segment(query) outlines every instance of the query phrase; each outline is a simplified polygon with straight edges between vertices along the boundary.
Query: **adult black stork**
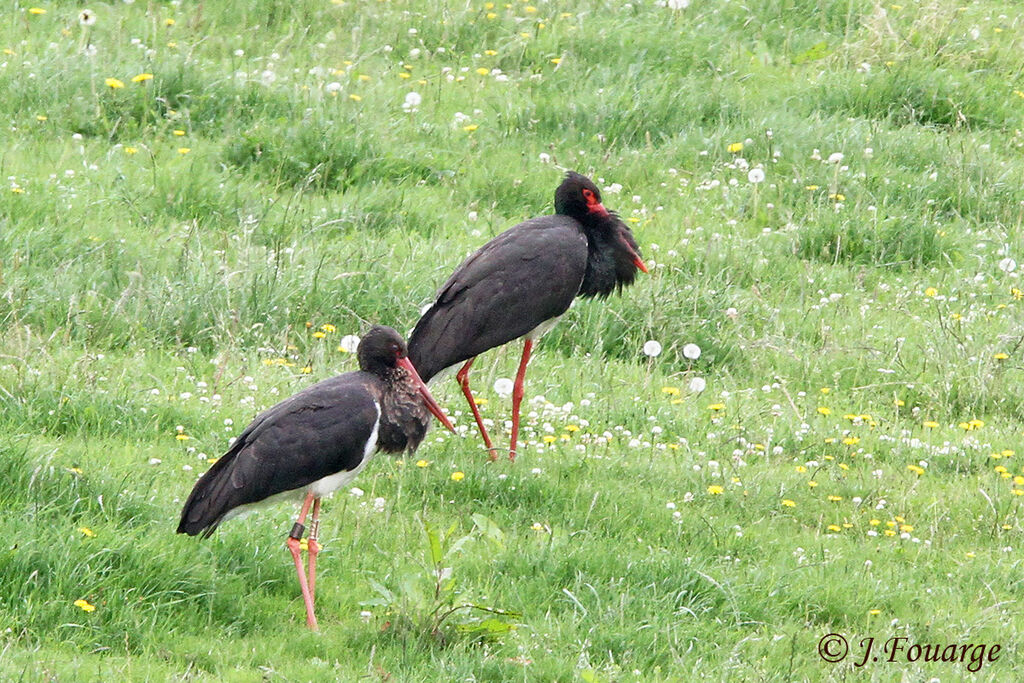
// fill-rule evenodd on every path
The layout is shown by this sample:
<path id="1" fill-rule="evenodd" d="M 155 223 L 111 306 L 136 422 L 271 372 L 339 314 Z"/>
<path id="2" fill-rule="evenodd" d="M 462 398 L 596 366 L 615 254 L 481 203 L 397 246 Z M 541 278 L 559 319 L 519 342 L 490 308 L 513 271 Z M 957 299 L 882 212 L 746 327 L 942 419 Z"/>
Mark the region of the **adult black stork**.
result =
<path id="1" fill-rule="evenodd" d="M 394 329 L 377 325 L 368 331 L 356 349 L 360 370 L 339 375 L 314 384 L 258 415 L 219 460 L 199 479 L 184 506 L 177 532 L 208 537 L 222 522 L 259 504 L 290 498 L 303 501 L 301 510 L 286 542 L 294 560 L 305 605 L 308 626 L 317 631 L 314 603 L 316 557 L 320 549 L 317 541 L 321 498 L 352 481 L 376 451 L 392 453 L 415 450 L 426 434 L 430 412 L 450 430 L 455 431 L 408 358 L 406 344 Z M 308 573 L 304 570 L 300 552 L 306 517 L 312 505 L 312 521 L 307 545 Z"/>
<path id="2" fill-rule="evenodd" d="M 602 298 L 634 281 L 637 269 L 648 272 L 631 231 L 621 219 L 602 205 L 600 191 L 588 177 L 569 171 L 555 193 L 555 214 L 527 220 L 498 235 L 466 259 L 441 288 L 433 304 L 424 312 L 409 338 L 409 357 L 427 382 L 443 369 L 465 362 L 456 375 L 492 460 L 498 458 L 469 387 L 469 370 L 477 355 L 518 338 L 524 338 L 523 352 L 513 388 L 512 423 L 509 458 L 515 460 L 524 377 L 534 342 L 557 322 L 577 296 Z"/>

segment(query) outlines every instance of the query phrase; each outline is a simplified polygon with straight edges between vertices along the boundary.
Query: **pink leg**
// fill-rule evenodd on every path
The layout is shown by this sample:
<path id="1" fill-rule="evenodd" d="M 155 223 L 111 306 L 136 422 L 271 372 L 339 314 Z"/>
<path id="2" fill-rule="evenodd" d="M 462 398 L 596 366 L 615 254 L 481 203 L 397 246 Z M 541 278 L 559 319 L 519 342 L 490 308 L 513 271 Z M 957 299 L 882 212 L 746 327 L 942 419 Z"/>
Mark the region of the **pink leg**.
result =
<path id="1" fill-rule="evenodd" d="M 531 339 L 526 339 L 524 343 L 523 353 L 514 384 L 512 399 L 512 428 L 509 458 L 514 461 L 516 454 L 516 450 L 518 439 L 520 416 L 520 408 L 523 395 L 523 386 L 525 377 L 526 369 L 530 359 L 533 343 Z"/>
<path id="2" fill-rule="evenodd" d="M 305 570 L 300 555 L 300 540 L 304 530 L 304 522 L 314 498 L 310 492 L 305 499 L 299 516 L 286 542 L 287 547 L 293 556 L 306 609 L 307 619 L 307 625 L 314 631 L 319 630 L 314 611 L 313 600 L 309 587 Z"/>
<path id="3" fill-rule="evenodd" d="M 312 512 L 312 517 L 307 546 L 308 550 L 308 583 L 311 599 L 315 599 L 316 569 L 316 562 L 317 556 L 321 548 L 318 542 L 319 518 L 321 503 L 321 498 L 315 498 L 313 503 Z"/>
<path id="4" fill-rule="evenodd" d="M 483 422 L 481 415 L 472 395 L 469 385 L 469 374 L 470 368 L 475 360 L 475 357 L 465 363 L 461 369 L 457 373 L 456 378 L 460 385 L 472 412 L 486 447 L 489 452 L 489 456 L 492 461 L 497 459 L 497 451 L 493 447 L 492 443 Z"/>

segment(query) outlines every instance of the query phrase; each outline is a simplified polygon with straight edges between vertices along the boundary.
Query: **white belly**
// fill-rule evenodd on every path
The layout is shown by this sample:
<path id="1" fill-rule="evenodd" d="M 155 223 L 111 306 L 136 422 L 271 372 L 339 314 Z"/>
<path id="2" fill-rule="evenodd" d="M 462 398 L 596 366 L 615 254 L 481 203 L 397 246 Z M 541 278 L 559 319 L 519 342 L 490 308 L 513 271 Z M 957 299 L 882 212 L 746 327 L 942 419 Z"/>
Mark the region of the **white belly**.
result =
<path id="1" fill-rule="evenodd" d="M 257 510 L 279 502 L 290 500 L 301 503 L 310 492 L 316 497 L 321 497 L 329 495 L 353 481 L 364 468 L 375 452 L 377 443 L 380 421 L 381 409 L 379 404 L 374 402 L 377 412 L 377 418 L 364 448 L 363 458 L 354 469 L 338 472 L 319 479 L 302 488 L 281 492 L 254 503 L 241 505 L 233 509 L 226 514 L 223 521 L 246 515 Z"/>

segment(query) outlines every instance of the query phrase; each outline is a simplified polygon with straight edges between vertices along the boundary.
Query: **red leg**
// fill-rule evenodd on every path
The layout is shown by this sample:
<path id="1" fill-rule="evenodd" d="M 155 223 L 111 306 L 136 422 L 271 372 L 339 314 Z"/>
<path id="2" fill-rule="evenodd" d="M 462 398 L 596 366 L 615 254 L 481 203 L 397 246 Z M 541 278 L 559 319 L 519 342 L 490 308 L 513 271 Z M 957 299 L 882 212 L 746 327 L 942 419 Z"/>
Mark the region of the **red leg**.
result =
<path id="1" fill-rule="evenodd" d="M 523 395 L 523 386 L 525 377 L 526 369 L 530 359 L 533 342 L 527 338 L 524 343 L 523 353 L 514 384 L 512 399 L 512 429 L 509 456 L 510 460 L 514 460 L 516 455 L 516 450 L 518 439 L 520 416 L 520 408 Z"/>
<path id="2" fill-rule="evenodd" d="M 489 452 L 489 456 L 492 461 L 497 459 L 497 451 L 494 449 L 469 386 L 469 374 L 470 368 L 475 360 L 475 356 L 465 363 L 455 376 L 460 385 L 472 412 L 486 447 Z"/>
<path id="3" fill-rule="evenodd" d="M 313 600 L 309 587 L 305 570 L 300 555 L 300 540 L 304 530 L 304 522 L 311 505 L 314 500 L 312 493 L 308 493 L 305 499 L 299 516 L 286 542 L 287 547 L 293 556 L 306 609 L 307 619 L 307 624 L 311 630 L 319 630 L 314 611 Z"/>
<path id="4" fill-rule="evenodd" d="M 321 548 L 318 542 L 319 518 L 321 503 L 321 498 L 315 498 L 312 509 L 312 516 L 310 530 L 307 543 L 308 561 L 308 585 L 311 598 L 315 600 L 316 568 L 316 562 L 317 556 Z"/>

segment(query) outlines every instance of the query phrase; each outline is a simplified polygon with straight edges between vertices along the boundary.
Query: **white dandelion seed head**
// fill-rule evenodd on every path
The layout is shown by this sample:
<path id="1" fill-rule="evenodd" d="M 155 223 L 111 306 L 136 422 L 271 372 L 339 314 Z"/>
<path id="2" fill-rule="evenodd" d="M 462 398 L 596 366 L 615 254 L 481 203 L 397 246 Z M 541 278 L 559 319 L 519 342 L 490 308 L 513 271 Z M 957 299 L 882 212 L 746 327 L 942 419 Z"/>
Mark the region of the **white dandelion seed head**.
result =
<path id="1" fill-rule="evenodd" d="M 512 380 L 508 378 L 499 378 L 494 382 L 493 387 L 494 390 L 499 396 L 506 397 L 512 394 L 514 384 Z"/>
<path id="2" fill-rule="evenodd" d="M 697 344 L 693 343 L 689 343 L 683 346 L 683 354 L 686 358 L 691 360 L 695 360 L 699 358 L 702 352 L 700 348 Z"/>
<path id="3" fill-rule="evenodd" d="M 650 357 L 657 357 L 662 351 L 662 346 L 657 340 L 648 340 L 643 346 L 643 353 Z"/>
<path id="4" fill-rule="evenodd" d="M 827 158 L 827 163 L 834 164 L 838 164 L 842 162 L 845 157 L 843 153 L 839 152 L 834 152 Z"/>
<path id="5" fill-rule="evenodd" d="M 359 336 L 349 334 L 351 335 L 345 335 L 340 341 L 339 345 L 342 350 L 346 352 L 353 353 L 357 350 L 360 340 Z"/>
<path id="6" fill-rule="evenodd" d="M 763 182 L 765 179 L 765 173 L 763 169 L 759 168 L 752 168 L 748 173 L 748 181 L 753 184 L 757 184 Z"/>
<path id="7" fill-rule="evenodd" d="M 669 9 L 674 10 L 682 10 L 688 8 L 690 4 L 690 0 L 667 0 L 666 4 Z"/>
<path id="8" fill-rule="evenodd" d="M 1009 273 L 1015 271 L 1017 267 L 1017 262 L 1013 258 L 1007 257 L 998 262 L 998 268 L 1004 272 Z"/>
<path id="9" fill-rule="evenodd" d="M 78 18 L 81 26 L 90 26 L 96 23 L 97 18 L 95 13 L 90 9 L 84 9 L 79 12 Z"/>
<path id="10" fill-rule="evenodd" d="M 690 392 L 695 393 L 699 393 L 703 392 L 706 388 L 706 380 L 701 377 L 695 377 L 690 380 L 688 387 Z"/>
<path id="11" fill-rule="evenodd" d="M 342 88 L 340 82 L 335 81 L 325 84 L 325 90 L 330 93 L 335 93 L 339 92 Z"/>
<path id="12" fill-rule="evenodd" d="M 406 94 L 402 107 L 407 112 L 411 113 L 417 111 L 419 106 L 422 102 L 422 97 L 418 92 L 413 91 Z"/>

